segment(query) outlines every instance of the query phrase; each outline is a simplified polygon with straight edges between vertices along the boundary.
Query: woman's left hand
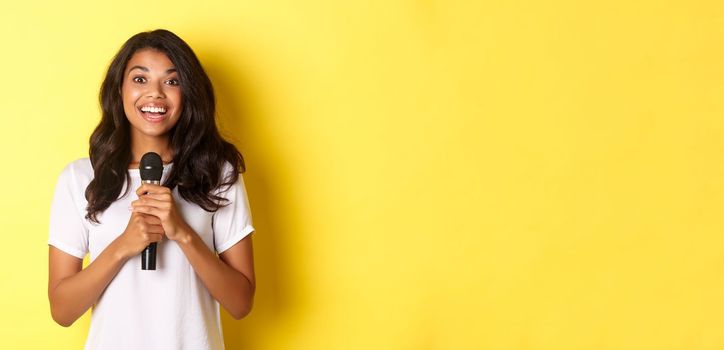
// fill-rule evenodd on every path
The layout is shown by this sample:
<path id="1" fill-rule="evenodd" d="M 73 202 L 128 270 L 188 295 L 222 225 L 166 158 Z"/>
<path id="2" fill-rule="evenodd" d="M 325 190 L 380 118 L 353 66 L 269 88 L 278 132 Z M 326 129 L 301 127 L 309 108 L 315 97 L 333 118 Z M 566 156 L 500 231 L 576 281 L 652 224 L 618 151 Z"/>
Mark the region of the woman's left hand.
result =
<path id="1" fill-rule="evenodd" d="M 131 203 L 133 211 L 151 215 L 158 217 L 165 232 L 167 238 L 175 241 L 183 238 L 188 230 L 188 225 L 178 211 L 170 189 L 163 186 L 143 183 L 136 192 L 139 198 Z"/>

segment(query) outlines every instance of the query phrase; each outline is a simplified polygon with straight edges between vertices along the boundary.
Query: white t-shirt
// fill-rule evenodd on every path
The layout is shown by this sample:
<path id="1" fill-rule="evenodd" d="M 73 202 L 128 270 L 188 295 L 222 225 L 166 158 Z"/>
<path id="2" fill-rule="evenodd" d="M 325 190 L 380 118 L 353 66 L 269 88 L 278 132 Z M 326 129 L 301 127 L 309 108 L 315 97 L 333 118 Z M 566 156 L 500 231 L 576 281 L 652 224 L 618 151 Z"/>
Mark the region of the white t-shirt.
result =
<path id="1" fill-rule="evenodd" d="M 90 328 L 85 349 L 131 349 L 216 350 L 224 348 L 218 304 L 198 277 L 180 248 L 174 241 L 164 239 L 157 247 L 156 270 L 141 270 L 140 254 L 128 260 L 109 284 L 93 308 Z M 82 259 L 89 252 L 91 262 L 115 239 L 125 231 L 131 214 L 131 202 L 137 198 L 135 191 L 141 184 L 139 169 L 129 170 L 132 191 L 116 201 L 98 217 L 100 225 L 85 219 L 86 209 L 85 189 L 94 176 L 90 160 L 83 158 L 70 163 L 60 174 L 51 206 L 49 244 L 69 254 Z M 173 197 L 183 217 L 213 252 L 221 253 L 254 231 L 244 182 L 240 173 L 238 182 L 220 195 L 229 200 L 228 205 L 215 212 L 207 212 L 197 205 L 182 199 L 177 190 L 173 189 Z M 164 166 L 162 182 L 166 179 L 172 164 Z M 228 163 L 225 172 L 232 168 Z"/>

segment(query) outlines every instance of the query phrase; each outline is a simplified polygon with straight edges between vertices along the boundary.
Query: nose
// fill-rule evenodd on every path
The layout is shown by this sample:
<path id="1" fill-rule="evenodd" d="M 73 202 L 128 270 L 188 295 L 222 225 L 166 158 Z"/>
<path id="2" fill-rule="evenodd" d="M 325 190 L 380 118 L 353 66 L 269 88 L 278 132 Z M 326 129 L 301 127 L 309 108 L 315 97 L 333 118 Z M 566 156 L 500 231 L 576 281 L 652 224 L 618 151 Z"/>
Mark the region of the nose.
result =
<path id="1" fill-rule="evenodd" d="M 165 98 L 165 95 L 163 90 L 163 86 L 161 80 L 157 82 L 148 84 L 147 87 L 148 85 L 147 97 L 156 98 Z"/>

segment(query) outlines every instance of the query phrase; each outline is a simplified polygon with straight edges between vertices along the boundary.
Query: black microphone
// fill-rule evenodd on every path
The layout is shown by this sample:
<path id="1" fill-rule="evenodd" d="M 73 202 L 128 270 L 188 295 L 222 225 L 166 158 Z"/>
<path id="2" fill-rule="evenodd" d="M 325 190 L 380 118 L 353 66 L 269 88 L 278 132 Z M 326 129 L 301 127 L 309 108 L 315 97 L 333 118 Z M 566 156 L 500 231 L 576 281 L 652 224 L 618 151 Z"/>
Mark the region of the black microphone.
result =
<path id="1" fill-rule="evenodd" d="M 160 185 L 160 181 L 163 173 L 163 166 L 161 157 L 156 152 L 148 152 L 143 155 L 140 161 L 140 165 L 139 167 L 142 183 L 146 183 Z M 153 242 L 146 247 L 142 252 L 141 257 L 142 270 L 156 270 L 156 253 L 157 243 Z"/>

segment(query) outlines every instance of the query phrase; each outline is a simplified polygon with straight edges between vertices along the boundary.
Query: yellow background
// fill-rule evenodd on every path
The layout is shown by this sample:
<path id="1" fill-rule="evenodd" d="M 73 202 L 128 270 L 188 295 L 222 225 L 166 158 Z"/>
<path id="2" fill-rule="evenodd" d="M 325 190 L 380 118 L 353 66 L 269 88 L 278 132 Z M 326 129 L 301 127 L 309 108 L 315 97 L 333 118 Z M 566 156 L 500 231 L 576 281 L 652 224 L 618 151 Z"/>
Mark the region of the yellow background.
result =
<path id="1" fill-rule="evenodd" d="M 129 36 L 143 30 L 167 27 L 195 48 L 218 93 L 220 127 L 245 155 L 249 171 L 245 175 L 257 231 L 255 238 L 258 289 L 254 311 L 241 322 L 222 316 L 228 349 L 724 349 L 724 242 L 721 213 L 724 208 L 724 5 L 718 1 L 465 1 L 461 0 L 333 1 L 157 1 L 14 2 L 0 4 L 0 148 L 2 155 L 0 214 L 0 349 L 79 349 L 86 338 L 88 314 L 66 330 L 51 321 L 46 294 L 48 211 L 55 181 L 64 164 L 87 155 L 88 138 L 99 119 L 98 89 L 110 59 Z"/>

